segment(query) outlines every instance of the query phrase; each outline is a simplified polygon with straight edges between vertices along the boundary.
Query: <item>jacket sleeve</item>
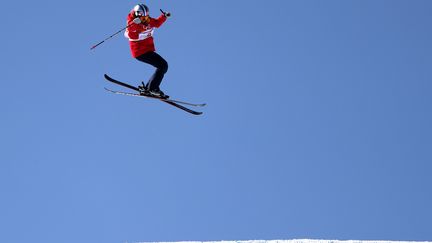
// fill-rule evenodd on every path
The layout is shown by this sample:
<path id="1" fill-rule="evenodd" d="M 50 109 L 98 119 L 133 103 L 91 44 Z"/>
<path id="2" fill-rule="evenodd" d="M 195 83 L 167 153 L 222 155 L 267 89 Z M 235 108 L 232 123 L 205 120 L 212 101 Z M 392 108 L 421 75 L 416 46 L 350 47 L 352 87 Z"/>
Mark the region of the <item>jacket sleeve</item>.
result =
<path id="1" fill-rule="evenodd" d="M 139 38 L 139 34 L 144 31 L 144 30 L 143 26 L 139 24 L 134 24 L 134 23 L 129 26 L 127 31 L 129 39 L 137 39 Z"/>
<path id="2" fill-rule="evenodd" d="M 152 18 L 150 19 L 150 23 L 149 23 L 151 27 L 159 28 L 167 19 L 167 17 L 166 17 L 162 14 L 157 18 Z"/>
<path id="3" fill-rule="evenodd" d="M 131 39 L 137 39 L 139 38 L 139 34 L 143 31 L 144 31 L 144 28 L 142 24 L 137 24 L 133 23 L 133 18 L 135 18 L 131 15 L 129 15 L 127 19 L 127 23 L 129 26 L 126 31 L 125 36 Z"/>

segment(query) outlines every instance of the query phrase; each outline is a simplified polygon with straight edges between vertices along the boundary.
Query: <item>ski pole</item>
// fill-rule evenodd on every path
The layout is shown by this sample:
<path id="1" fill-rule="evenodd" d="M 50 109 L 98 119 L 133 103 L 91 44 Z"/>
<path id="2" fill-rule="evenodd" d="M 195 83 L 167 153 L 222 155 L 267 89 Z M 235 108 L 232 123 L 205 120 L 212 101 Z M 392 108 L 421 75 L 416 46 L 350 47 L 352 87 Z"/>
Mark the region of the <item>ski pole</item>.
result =
<path id="1" fill-rule="evenodd" d="M 96 48 L 96 47 L 100 45 L 106 41 L 110 39 L 127 28 L 132 24 L 132 23 L 128 25 L 115 33 L 108 37 L 102 41 L 91 47 L 90 50 L 92 50 Z"/>
<path id="2" fill-rule="evenodd" d="M 164 12 L 161 8 L 160 10 L 162 13 L 163 14 L 167 17 L 170 17 L 172 15 L 168 12 Z"/>

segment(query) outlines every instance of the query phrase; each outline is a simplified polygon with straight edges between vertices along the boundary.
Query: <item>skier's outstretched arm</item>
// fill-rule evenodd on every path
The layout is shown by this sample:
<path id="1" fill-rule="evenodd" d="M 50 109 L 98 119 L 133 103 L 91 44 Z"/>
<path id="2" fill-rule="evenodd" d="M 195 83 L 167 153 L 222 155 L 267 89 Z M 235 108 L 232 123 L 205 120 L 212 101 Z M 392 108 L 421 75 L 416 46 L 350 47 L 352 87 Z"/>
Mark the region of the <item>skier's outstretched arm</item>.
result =
<path id="1" fill-rule="evenodd" d="M 172 15 L 168 12 L 163 12 L 161 9 L 162 14 L 157 18 L 151 18 L 150 23 L 151 26 L 158 28 L 167 20 L 167 18 L 171 16 Z"/>

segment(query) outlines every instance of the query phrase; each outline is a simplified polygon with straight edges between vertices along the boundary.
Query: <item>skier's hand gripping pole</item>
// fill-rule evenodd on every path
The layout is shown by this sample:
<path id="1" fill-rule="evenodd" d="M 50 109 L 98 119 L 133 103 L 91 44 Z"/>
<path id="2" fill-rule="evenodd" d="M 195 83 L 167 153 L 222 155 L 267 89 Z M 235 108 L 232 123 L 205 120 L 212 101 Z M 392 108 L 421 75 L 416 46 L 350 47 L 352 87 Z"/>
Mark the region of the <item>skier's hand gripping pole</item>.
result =
<path id="1" fill-rule="evenodd" d="M 171 17 L 171 13 L 169 12 L 164 12 L 161 8 L 160 10 L 164 16 L 168 18 L 169 17 Z"/>

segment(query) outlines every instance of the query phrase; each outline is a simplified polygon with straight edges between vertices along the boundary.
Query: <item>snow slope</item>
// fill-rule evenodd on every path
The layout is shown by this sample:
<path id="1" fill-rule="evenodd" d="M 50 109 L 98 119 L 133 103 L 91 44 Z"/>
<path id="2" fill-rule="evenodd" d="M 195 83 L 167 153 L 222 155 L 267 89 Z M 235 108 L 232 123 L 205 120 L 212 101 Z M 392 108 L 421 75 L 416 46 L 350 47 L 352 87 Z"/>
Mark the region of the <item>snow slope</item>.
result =
<path id="1" fill-rule="evenodd" d="M 432 242 L 424 241 L 377 241 L 369 240 L 371 241 L 353 240 L 320 240 L 300 239 L 296 239 L 294 240 L 257 240 L 235 241 L 192 241 L 170 242 L 139 242 L 142 243 L 414 243 L 412 242 L 419 243 L 432 243 Z"/>

